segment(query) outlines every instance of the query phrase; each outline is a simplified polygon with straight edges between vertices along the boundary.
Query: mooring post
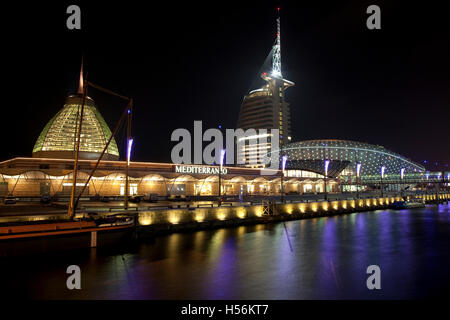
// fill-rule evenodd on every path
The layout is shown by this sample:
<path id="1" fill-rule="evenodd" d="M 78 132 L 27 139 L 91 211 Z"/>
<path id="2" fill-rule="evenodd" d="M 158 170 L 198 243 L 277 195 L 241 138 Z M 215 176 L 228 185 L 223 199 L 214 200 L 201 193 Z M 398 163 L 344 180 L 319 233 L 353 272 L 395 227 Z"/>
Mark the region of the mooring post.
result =
<path id="1" fill-rule="evenodd" d="M 97 231 L 92 231 L 91 234 L 91 247 L 97 247 Z"/>

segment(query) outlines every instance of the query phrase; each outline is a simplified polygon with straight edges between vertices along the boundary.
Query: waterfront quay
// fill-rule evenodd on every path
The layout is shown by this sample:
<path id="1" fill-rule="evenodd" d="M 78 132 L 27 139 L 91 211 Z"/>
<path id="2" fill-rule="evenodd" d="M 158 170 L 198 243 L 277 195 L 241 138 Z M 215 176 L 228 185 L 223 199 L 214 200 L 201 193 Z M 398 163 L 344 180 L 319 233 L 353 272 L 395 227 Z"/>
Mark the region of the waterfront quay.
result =
<path id="1" fill-rule="evenodd" d="M 401 201 L 405 198 L 409 200 L 413 199 L 429 203 L 446 203 L 450 197 L 450 193 L 430 194 L 412 194 L 401 196 L 393 194 L 382 197 L 369 194 L 355 198 L 348 196 L 336 195 L 335 200 L 293 198 L 282 201 L 263 200 L 258 203 L 251 202 L 244 204 L 225 203 L 220 206 L 212 204 L 199 205 L 195 207 L 179 204 L 170 208 L 149 208 L 139 211 L 137 206 L 139 235 L 143 236 L 162 233 L 201 229 L 214 227 L 231 226 L 244 224 L 265 223 L 288 220 L 292 220 L 365 211 L 369 211 L 388 208 L 396 201 Z"/>
<path id="2" fill-rule="evenodd" d="M 143 239 L 163 234 L 251 224 L 270 223 L 280 221 L 292 220 L 376 210 L 389 208 L 396 201 L 408 200 L 425 203 L 444 203 L 449 201 L 450 193 L 429 194 L 413 192 L 403 194 L 388 193 L 383 196 L 373 193 L 362 193 L 357 196 L 353 193 L 342 193 L 330 194 L 326 200 L 320 195 L 298 196 L 287 196 L 282 200 L 278 197 L 253 198 L 244 202 L 232 201 L 219 204 L 215 201 L 200 201 L 190 202 L 170 201 L 155 203 L 138 203 L 125 210 L 122 203 L 108 205 L 100 202 L 84 202 L 76 215 L 77 220 L 88 220 L 93 214 L 104 218 L 116 215 L 128 215 L 136 218 L 131 239 Z M 66 212 L 62 209 L 52 212 L 43 212 L 29 215 L 19 214 L 4 214 L 0 216 L 0 238 L 14 233 L 13 226 L 31 222 L 38 223 L 48 223 L 66 220 Z M 101 240 L 97 240 L 97 232 L 91 231 L 91 237 L 85 237 L 82 247 L 94 247 L 106 245 Z M 38 233 L 35 238 L 43 238 Z M 92 241 L 93 236 L 96 240 Z"/>

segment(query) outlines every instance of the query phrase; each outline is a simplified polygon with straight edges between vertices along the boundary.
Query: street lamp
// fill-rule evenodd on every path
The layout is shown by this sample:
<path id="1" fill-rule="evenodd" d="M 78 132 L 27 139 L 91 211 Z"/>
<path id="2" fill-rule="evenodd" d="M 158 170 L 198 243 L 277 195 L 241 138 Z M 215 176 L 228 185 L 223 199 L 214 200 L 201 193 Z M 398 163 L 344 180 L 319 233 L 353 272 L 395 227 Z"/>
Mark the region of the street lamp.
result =
<path id="1" fill-rule="evenodd" d="M 361 164 L 362 163 L 358 162 L 356 164 L 356 183 L 357 195 L 357 199 L 359 199 L 359 182 L 360 176 Z"/>
<path id="2" fill-rule="evenodd" d="M 220 207 L 222 202 L 221 189 L 221 176 L 223 168 L 223 165 L 225 153 L 226 152 L 225 149 L 221 149 L 220 154 L 220 158 L 219 179 L 219 195 L 218 204 Z"/>
<path id="3" fill-rule="evenodd" d="M 328 169 L 330 161 L 331 160 L 325 159 L 324 162 L 324 169 L 325 173 L 324 178 L 324 195 L 325 201 L 328 201 L 327 192 L 327 183 Z"/>
<path id="4" fill-rule="evenodd" d="M 281 185 L 281 202 L 284 202 L 284 180 L 285 168 L 287 160 L 287 156 L 285 155 L 283 155 L 282 158 L 282 168 Z"/>
<path id="5" fill-rule="evenodd" d="M 132 146 L 133 142 L 133 138 L 129 138 L 127 144 L 127 159 L 126 172 L 125 191 L 125 199 L 124 201 L 125 209 L 128 209 L 128 204 L 129 186 L 129 173 L 128 175 L 130 161 L 131 151 Z"/>
<path id="6" fill-rule="evenodd" d="M 130 163 L 130 159 L 132 146 L 134 140 L 131 137 L 128 141 L 127 154 L 127 165 L 131 164 Z"/>
<path id="7" fill-rule="evenodd" d="M 383 197 L 383 181 L 385 170 L 386 169 L 385 166 L 382 166 L 381 169 L 381 182 L 380 187 L 381 193 L 381 197 Z"/>

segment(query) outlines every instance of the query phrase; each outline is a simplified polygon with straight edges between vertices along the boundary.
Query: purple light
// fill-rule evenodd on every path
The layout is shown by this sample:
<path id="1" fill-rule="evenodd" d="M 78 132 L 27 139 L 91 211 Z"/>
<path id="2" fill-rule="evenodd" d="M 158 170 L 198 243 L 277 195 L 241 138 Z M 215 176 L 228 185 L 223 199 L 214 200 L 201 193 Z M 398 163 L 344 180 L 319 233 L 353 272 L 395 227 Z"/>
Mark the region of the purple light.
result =
<path id="1" fill-rule="evenodd" d="M 328 169 L 330 161 L 330 159 L 329 161 L 328 159 L 324 161 L 325 172 L 325 176 L 329 175 L 328 174 Z"/>
<path id="2" fill-rule="evenodd" d="M 401 178 L 403 181 L 404 175 L 405 168 L 401 168 L 400 173 Z"/>
<path id="3" fill-rule="evenodd" d="M 128 141 L 127 154 L 127 162 L 129 166 L 130 160 L 131 150 L 133 142 L 133 140 L 131 137 Z"/>
<path id="4" fill-rule="evenodd" d="M 131 113 L 131 109 L 128 109 L 127 112 L 129 115 Z"/>
<path id="5" fill-rule="evenodd" d="M 360 176 L 361 162 L 360 164 L 359 161 L 356 165 L 356 172 L 358 179 Z"/>
<path id="6" fill-rule="evenodd" d="M 427 181 L 429 177 L 429 175 L 428 171 L 425 175 L 426 179 Z"/>
<path id="7" fill-rule="evenodd" d="M 385 166 L 382 166 L 381 169 L 381 177 L 384 178 L 385 168 L 386 170 Z"/>
<path id="8" fill-rule="evenodd" d="M 220 156 L 220 167 L 222 170 L 223 162 L 224 162 L 224 158 L 226 150 L 225 149 L 221 149 Z"/>
<path id="9" fill-rule="evenodd" d="M 285 167 L 287 159 L 287 157 L 285 154 L 282 158 L 282 171 L 285 171 Z"/>

